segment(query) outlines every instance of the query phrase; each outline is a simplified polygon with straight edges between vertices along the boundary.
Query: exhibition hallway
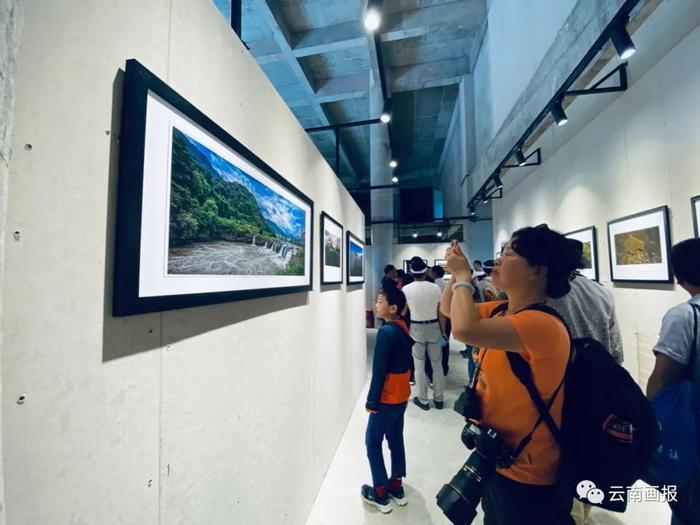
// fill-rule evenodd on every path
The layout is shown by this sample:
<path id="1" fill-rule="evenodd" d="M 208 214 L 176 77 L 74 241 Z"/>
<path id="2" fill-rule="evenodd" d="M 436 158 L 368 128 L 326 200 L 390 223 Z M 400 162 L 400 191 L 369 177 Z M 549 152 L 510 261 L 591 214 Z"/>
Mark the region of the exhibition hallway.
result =
<path id="1" fill-rule="evenodd" d="M 451 339 L 450 368 L 446 382 L 444 410 L 435 410 L 431 401 L 431 410 L 424 412 L 410 402 L 406 411 L 404 435 L 407 457 L 407 477 L 404 482 L 408 503 L 404 508 L 394 505 L 391 514 L 382 514 L 378 510 L 363 503 L 360 498 L 360 486 L 370 481 L 369 467 L 365 452 L 364 439 L 367 417 L 364 406 L 368 387 L 367 383 L 356 404 L 310 513 L 306 525 L 408 524 L 413 525 L 450 524 L 435 503 L 435 496 L 444 483 L 448 482 L 467 459 L 469 452 L 461 443 L 460 436 L 463 420 L 451 409 L 463 387 L 466 374 L 466 360 L 458 353 L 464 346 Z M 629 503 L 626 514 L 615 514 L 593 508 L 588 525 L 665 525 L 670 523 L 670 512 L 665 503 Z M 368 329 L 368 370 L 370 370 L 373 350 L 377 329 Z M 384 449 L 387 469 L 390 465 L 386 443 Z M 479 514 L 473 523 L 479 525 L 483 523 Z"/>

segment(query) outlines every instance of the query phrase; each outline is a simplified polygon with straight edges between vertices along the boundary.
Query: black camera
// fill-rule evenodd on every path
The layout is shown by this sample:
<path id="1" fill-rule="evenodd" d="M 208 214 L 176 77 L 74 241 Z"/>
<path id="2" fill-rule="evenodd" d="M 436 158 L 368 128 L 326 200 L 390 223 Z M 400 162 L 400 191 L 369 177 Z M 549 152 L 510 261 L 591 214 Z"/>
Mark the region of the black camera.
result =
<path id="1" fill-rule="evenodd" d="M 475 449 L 467 461 L 448 484 L 444 485 L 436 496 L 438 505 L 450 521 L 456 525 L 470 525 L 476 515 L 476 508 L 483 494 L 483 482 L 494 472 L 496 467 L 507 468 L 511 466 L 515 459 L 513 451 L 503 439 L 491 428 L 468 421 L 464 427 L 461 436 L 462 441 L 468 449 Z"/>
<path id="2" fill-rule="evenodd" d="M 453 409 L 466 419 L 472 419 L 477 420 L 481 419 L 481 408 L 480 401 L 478 398 L 476 389 L 472 385 L 468 385 L 455 402 Z"/>

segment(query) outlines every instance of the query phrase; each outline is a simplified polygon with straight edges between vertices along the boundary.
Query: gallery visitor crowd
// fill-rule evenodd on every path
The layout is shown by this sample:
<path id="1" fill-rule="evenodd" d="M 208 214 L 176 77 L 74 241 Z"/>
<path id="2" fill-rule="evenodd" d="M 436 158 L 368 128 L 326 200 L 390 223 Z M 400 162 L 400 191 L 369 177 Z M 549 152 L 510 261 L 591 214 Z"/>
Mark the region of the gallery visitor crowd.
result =
<path id="1" fill-rule="evenodd" d="M 565 385 L 578 364 L 593 358 L 595 348 L 603 349 L 607 370 L 622 374 L 623 348 L 612 291 L 578 272 L 583 266 L 583 245 L 542 225 L 519 229 L 494 260 L 470 262 L 464 250 L 454 240 L 445 253 L 446 267 L 428 267 L 420 256 L 410 259 L 408 273 L 387 264 L 375 307 L 376 316 L 385 322 L 378 332 L 366 409 L 370 415 L 365 438 L 373 484 L 361 487 L 362 500 L 385 513 L 408 502 L 401 483 L 407 467 L 403 437 L 404 415 L 410 398 L 424 412 L 431 408 L 429 391 L 432 387 L 432 406 L 443 409 L 450 336 L 468 346 L 461 353 L 468 361 L 467 386 L 455 409 L 466 417 L 462 440 L 476 448 L 461 471 L 438 493 L 438 505 L 453 523 L 471 523 L 480 499 L 485 524 L 586 524 L 593 504 L 607 508 L 593 488 L 578 483 L 577 496 L 571 492 L 563 474 L 571 443 L 564 440 L 562 422 L 590 416 L 564 413 L 565 395 L 576 397 Z M 685 470 L 675 497 L 668 500 L 675 524 L 700 524 L 700 367 L 698 363 L 700 296 L 700 238 L 678 242 L 669 253 L 675 279 L 691 298 L 666 312 L 654 350 L 655 366 L 646 386 L 647 402 L 636 383 L 623 388 L 640 390 L 640 408 L 647 406 L 654 427 L 683 428 L 669 435 L 669 430 L 647 432 L 642 424 L 606 420 L 603 431 L 637 450 L 649 449 L 647 461 L 634 457 L 644 470 L 633 477 L 660 483 L 680 478 L 677 465 L 668 466 L 662 450 L 672 442 L 677 447 Z M 391 473 L 387 474 L 381 449 L 386 437 L 391 453 Z M 489 459 L 486 444 L 488 436 L 501 443 L 498 454 Z M 596 377 L 590 377 L 586 388 L 595 389 Z"/>

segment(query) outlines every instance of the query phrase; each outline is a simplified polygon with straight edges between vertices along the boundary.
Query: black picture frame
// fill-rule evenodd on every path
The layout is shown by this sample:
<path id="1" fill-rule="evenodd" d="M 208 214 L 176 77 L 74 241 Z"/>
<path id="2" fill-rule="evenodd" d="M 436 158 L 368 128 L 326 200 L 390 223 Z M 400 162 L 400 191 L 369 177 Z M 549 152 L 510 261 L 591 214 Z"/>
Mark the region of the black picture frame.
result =
<path id="1" fill-rule="evenodd" d="M 673 278 L 670 261 L 671 238 L 668 206 L 662 206 L 612 220 L 607 223 L 608 251 L 612 282 L 633 283 L 639 282 L 663 284 L 673 282 Z M 616 264 L 616 246 L 613 236 L 651 229 L 655 226 L 659 228 L 659 262 L 647 264 L 642 263 L 622 264 Z M 627 232 L 624 228 L 630 228 Z"/>
<path id="2" fill-rule="evenodd" d="M 365 243 L 358 237 L 348 230 L 346 233 L 346 285 L 362 285 L 365 281 L 366 256 Z M 352 260 L 351 262 L 352 254 L 352 243 L 362 248 L 362 275 L 360 279 L 356 276 L 351 276 Z"/>
<path id="3" fill-rule="evenodd" d="M 694 235 L 696 238 L 700 237 L 700 195 L 691 198 L 691 205 L 694 231 Z"/>
<path id="4" fill-rule="evenodd" d="M 575 239 L 585 243 L 590 241 L 591 247 L 591 269 L 584 268 L 579 270 L 581 274 L 595 281 L 599 281 L 599 254 L 597 242 L 597 230 L 595 226 L 590 226 L 570 232 L 564 234 L 565 237 Z"/>
<path id="5" fill-rule="evenodd" d="M 343 248 L 344 227 L 323 210 L 320 215 L 319 227 L 320 249 L 320 265 L 321 285 L 340 284 L 343 282 L 343 270 L 342 266 L 344 257 Z M 340 252 L 339 257 L 340 265 L 337 272 L 337 277 L 329 276 L 329 272 L 326 268 L 326 241 L 325 234 L 327 222 L 333 226 L 340 230 L 339 243 Z"/>
<path id="6" fill-rule="evenodd" d="M 274 295 L 312 291 L 313 283 L 313 201 L 305 195 L 266 163 L 135 59 L 126 61 L 123 95 L 119 152 L 119 170 L 115 249 L 114 289 L 112 311 L 114 316 L 124 316 L 257 298 Z M 170 181 L 163 190 L 163 185 L 148 185 L 169 196 L 160 206 L 168 212 L 159 214 L 157 220 L 164 223 L 166 243 L 157 248 L 161 254 L 160 260 L 151 266 L 150 258 L 144 258 L 146 264 L 141 263 L 141 251 L 150 249 L 148 243 L 142 243 L 142 237 L 150 232 L 149 219 L 143 217 L 144 209 L 144 183 L 154 170 L 145 171 L 151 137 L 146 133 L 155 129 L 168 129 L 170 135 L 160 140 L 169 146 L 157 148 L 158 155 L 165 160 L 168 181 L 171 161 L 170 153 L 176 138 L 175 129 L 175 121 L 207 138 L 221 151 L 238 159 L 241 164 L 233 166 L 252 180 L 253 176 L 238 167 L 244 164 L 254 174 L 261 186 L 281 197 L 286 196 L 293 205 L 303 210 L 304 221 L 303 240 L 303 275 L 270 276 L 270 282 L 256 287 L 241 283 L 245 275 L 220 274 L 216 273 L 187 275 L 189 290 L 181 290 L 186 281 L 182 273 L 171 273 L 170 267 L 172 246 L 168 242 L 169 237 Z M 140 285 L 151 286 L 150 277 L 158 273 L 158 277 L 179 291 L 171 293 L 141 293 Z M 147 111 L 156 108 L 163 114 L 172 113 L 169 127 L 151 128 L 159 120 L 147 116 Z M 298 254 L 300 250 L 289 248 L 284 252 Z M 204 281 L 208 282 L 206 290 L 197 288 Z M 238 283 L 235 289 L 227 288 L 230 283 Z M 255 236 L 252 236 L 252 245 L 257 246 Z M 161 169 L 156 176 L 163 177 Z"/>

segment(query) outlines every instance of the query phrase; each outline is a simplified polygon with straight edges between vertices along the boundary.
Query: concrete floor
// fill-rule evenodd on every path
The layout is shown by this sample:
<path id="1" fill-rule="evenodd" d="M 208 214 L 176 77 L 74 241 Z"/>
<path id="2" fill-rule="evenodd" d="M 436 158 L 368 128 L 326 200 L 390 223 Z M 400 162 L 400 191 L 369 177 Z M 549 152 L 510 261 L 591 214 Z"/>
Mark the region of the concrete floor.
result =
<path id="1" fill-rule="evenodd" d="M 448 482 L 466 460 L 469 453 L 459 439 L 464 420 L 450 408 L 463 388 L 466 375 L 466 361 L 457 353 L 464 346 L 453 340 L 451 344 L 450 369 L 447 379 L 444 410 L 431 409 L 425 413 L 410 402 L 406 413 L 404 434 L 407 457 L 407 477 L 404 484 L 409 503 L 404 507 L 394 505 L 392 513 L 385 515 L 363 503 L 359 497 L 360 485 L 372 482 L 364 446 L 364 435 L 367 417 L 364 407 L 368 384 L 359 398 L 310 513 L 306 525 L 367 525 L 396 523 L 416 525 L 450 524 L 435 503 L 435 496 L 444 483 Z M 670 523 L 670 513 L 666 504 L 650 502 L 629 503 L 627 513 L 617 514 L 594 509 L 587 524 L 594 525 L 665 525 Z M 370 370 L 376 330 L 368 330 L 368 365 Z M 388 451 L 385 445 L 385 462 L 389 469 Z M 480 514 L 473 523 L 482 525 Z"/>

